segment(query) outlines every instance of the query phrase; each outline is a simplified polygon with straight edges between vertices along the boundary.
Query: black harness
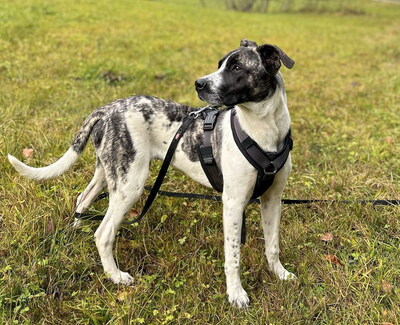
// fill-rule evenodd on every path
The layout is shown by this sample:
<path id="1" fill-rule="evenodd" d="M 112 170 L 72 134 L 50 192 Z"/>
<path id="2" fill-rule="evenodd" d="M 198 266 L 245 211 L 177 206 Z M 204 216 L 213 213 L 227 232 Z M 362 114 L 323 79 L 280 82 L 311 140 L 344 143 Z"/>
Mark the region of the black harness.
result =
<path id="1" fill-rule="evenodd" d="M 211 142 L 211 137 L 215 128 L 220 111 L 215 108 L 206 107 L 194 112 L 190 113 L 183 122 L 171 142 L 156 180 L 151 190 L 141 214 L 133 220 L 124 222 L 130 224 L 139 222 L 147 212 L 158 193 L 171 161 L 178 143 L 188 128 L 199 115 L 203 116 L 204 120 L 203 128 L 204 132 L 204 140 L 203 145 L 197 147 L 199 158 L 203 169 L 212 187 L 219 192 L 223 192 L 223 175 L 218 167 L 213 154 L 213 150 Z M 240 126 L 234 109 L 229 108 L 231 116 L 231 127 L 236 144 L 242 153 L 246 158 L 258 171 L 257 181 L 253 192 L 252 199 L 259 197 L 272 185 L 275 175 L 284 165 L 293 146 L 290 130 L 285 139 L 283 147 L 279 152 L 264 152 L 243 130 Z M 79 219 L 102 220 L 105 215 L 94 215 L 90 213 L 80 213 L 76 212 L 74 217 Z M 246 216 L 243 212 L 241 241 L 244 245 L 246 234 Z M 95 201 L 106 197 L 108 193 L 103 193 L 98 196 Z"/>
<path id="2" fill-rule="evenodd" d="M 258 172 L 257 179 L 251 199 L 255 199 L 262 195 L 272 184 L 276 174 L 284 165 L 288 158 L 289 154 L 293 147 L 293 142 L 290 130 L 286 136 L 282 148 L 276 152 L 265 152 L 259 146 L 240 126 L 235 109 L 230 109 L 230 114 L 231 128 L 235 142 L 237 146 L 243 155 Z M 205 111 L 204 126 L 203 124 L 204 135 L 204 143 L 197 148 L 198 153 L 202 167 L 210 183 L 215 190 L 219 192 L 223 192 L 223 176 L 217 165 L 216 161 L 213 154 L 213 150 L 211 140 L 211 136 L 215 128 L 220 111 L 217 109 L 210 109 Z"/>

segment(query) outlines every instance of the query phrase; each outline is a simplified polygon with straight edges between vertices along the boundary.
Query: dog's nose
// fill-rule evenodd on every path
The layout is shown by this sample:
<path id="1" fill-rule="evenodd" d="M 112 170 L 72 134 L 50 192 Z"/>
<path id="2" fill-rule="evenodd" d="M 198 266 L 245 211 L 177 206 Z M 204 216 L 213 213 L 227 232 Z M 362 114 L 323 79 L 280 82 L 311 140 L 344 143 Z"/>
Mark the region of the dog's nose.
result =
<path id="1" fill-rule="evenodd" d="M 196 79 L 195 84 L 196 90 L 201 90 L 205 88 L 207 84 L 207 80 L 203 78 L 201 78 L 197 80 Z"/>

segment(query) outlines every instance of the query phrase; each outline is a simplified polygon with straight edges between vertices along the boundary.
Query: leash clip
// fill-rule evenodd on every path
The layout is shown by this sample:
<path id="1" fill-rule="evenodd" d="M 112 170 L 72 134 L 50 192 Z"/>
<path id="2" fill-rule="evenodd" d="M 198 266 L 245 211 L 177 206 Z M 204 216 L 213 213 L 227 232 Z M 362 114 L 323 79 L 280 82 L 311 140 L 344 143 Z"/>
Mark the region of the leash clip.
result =
<path id="1" fill-rule="evenodd" d="M 204 111 L 207 109 L 212 108 L 209 106 L 205 106 L 207 107 L 204 107 L 196 111 L 190 112 L 189 115 L 190 116 L 194 118 L 195 119 Z"/>
<path id="2" fill-rule="evenodd" d="M 209 106 L 204 107 L 196 111 L 190 112 L 189 115 L 190 116 L 194 118 L 195 119 L 203 112 L 208 109 L 212 110 L 215 109 L 220 109 L 220 106 L 213 106 L 209 105 Z"/>

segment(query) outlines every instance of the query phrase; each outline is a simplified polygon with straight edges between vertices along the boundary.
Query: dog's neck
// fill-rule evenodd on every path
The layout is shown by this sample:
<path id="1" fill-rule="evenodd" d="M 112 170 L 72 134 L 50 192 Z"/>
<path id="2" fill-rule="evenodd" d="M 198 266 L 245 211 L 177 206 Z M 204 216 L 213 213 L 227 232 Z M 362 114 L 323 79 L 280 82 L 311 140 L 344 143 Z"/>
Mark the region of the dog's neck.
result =
<path id="1" fill-rule="evenodd" d="M 278 73 L 277 78 L 278 82 L 274 94 L 261 102 L 249 102 L 237 105 L 238 107 L 237 111 L 239 122 L 244 131 L 265 151 L 275 151 L 279 150 L 290 128 L 290 117 L 287 105 L 282 76 Z"/>

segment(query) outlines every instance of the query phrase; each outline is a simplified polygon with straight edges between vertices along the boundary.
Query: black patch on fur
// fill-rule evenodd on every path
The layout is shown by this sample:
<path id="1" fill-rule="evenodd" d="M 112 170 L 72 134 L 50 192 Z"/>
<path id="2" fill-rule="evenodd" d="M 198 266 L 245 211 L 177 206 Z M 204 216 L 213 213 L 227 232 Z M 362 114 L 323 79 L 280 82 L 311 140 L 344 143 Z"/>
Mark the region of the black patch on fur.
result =
<path id="1" fill-rule="evenodd" d="M 276 86 L 275 76 L 268 74 L 263 65 L 258 54 L 253 50 L 249 48 L 241 48 L 240 50 L 232 54 L 227 60 L 225 68 L 222 74 L 222 78 L 223 82 L 220 88 L 220 92 L 222 96 L 225 105 L 233 105 L 250 101 L 254 102 L 258 102 L 266 98 L 271 94 L 275 92 Z"/>
<path id="2" fill-rule="evenodd" d="M 225 67 L 221 74 L 222 81 L 217 90 L 210 91 L 212 88 L 209 83 L 205 88 L 197 89 L 200 99 L 204 100 L 214 105 L 222 105 L 231 106 L 246 102 L 259 102 L 269 97 L 275 92 L 277 83 L 275 75 L 268 72 L 275 69 L 276 67 L 267 70 L 260 56 L 255 47 L 242 47 L 237 50 L 231 52 L 226 55 L 219 62 L 219 68 L 226 61 Z"/>
<path id="3" fill-rule="evenodd" d="M 188 157 L 190 161 L 194 162 L 198 162 L 199 160 L 198 154 L 196 149 L 198 145 L 202 145 L 204 141 L 203 120 L 199 117 L 188 129 L 183 137 L 181 146 L 182 150 Z"/>
<path id="4" fill-rule="evenodd" d="M 109 190 L 115 191 L 119 181 L 125 181 L 131 164 L 134 160 L 136 155 L 136 150 L 125 120 L 125 113 L 136 100 L 136 98 L 129 98 L 116 101 L 110 104 L 109 110 L 107 115 L 107 119 L 102 119 L 100 123 L 102 123 L 94 133 L 94 143 L 100 145 L 96 149 L 107 174 L 107 180 L 109 183 Z"/>
<path id="5" fill-rule="evenodd" d="M 154 115 L 154 110 L 148 105 L 141 104 L 143 105 L 139 105 L 139 109 L 142 113 L 145 120 L 147 122 L 151 124 L 152 122 L 152 118 Z"/>
<path id="6" fill-rule="evenodd" d="M 96 124 L 104 115 L 104 107 L 103 107 L 96 110 L 86 118 L 81 128 L 75 136 L 75 137 L 71 146 L 75 152 L 79 153 L 78 154 L 82 153 L 86 145 L 93 128 Z"/>
<path id="7" fill-rule="evenodd" d="M 164 107 L 164 111 L 167 117 L 170 122 L 180 122 L 194 109 L 190 107 L 185 105 L 179 104 L 169 101 L 164 101 L 165 103 Z"/>
<path id="8" fill-rule="evenodd" d="M 147 96 L 139 96 L 131 98 L 133 103 L 138 110 L 143 114 L 144 120 L 150 124 L 152 123 L 152 120 L 155 114 L 154 103 L 156 102 L 156 98 L 155 97 Z M 149 101 L 151 103 L 138 103 L 141 99 L 145 99 Z"/>
<path id="9" fill-rule="evenodd" d="M 103 119 L 99 120 L 93 128 L 92 133 L 93 143 L 96 149 L 99 148 L 102 142 L 104 136 L 105 128 L 105 123 Z"/>

